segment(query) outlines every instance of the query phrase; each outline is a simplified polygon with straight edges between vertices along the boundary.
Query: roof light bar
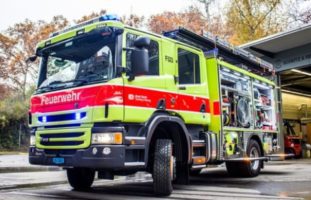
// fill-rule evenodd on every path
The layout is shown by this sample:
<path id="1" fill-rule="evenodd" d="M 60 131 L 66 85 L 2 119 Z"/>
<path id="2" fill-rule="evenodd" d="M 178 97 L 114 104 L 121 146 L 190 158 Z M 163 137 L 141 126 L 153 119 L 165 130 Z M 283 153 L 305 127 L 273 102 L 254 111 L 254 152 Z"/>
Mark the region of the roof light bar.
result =
<path id="1" fill-rule="evenodd" d="M 77 25 L 66 28 L 60 31 L 55 32 L 50 35 L 50 37 L 53 37 L 59 35 L 59 34 L 67 32 L 71 30 L 76 29 L 80 27 L 81 27 L 94 23 L 104 21 L 121 21 L 120 17 L 116 15 L 112 14 L 106 14 L 108 15 L 103 15 L 99 17 L 94 18 L 84 22 L 77 24 Z"/>

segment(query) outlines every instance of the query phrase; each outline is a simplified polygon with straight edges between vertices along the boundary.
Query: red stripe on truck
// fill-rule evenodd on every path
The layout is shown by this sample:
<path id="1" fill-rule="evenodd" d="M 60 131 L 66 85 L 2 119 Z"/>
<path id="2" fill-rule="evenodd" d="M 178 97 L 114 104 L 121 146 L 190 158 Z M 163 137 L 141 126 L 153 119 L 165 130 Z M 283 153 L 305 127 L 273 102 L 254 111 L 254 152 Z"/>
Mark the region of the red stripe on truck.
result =
<path id="1" fill-rule="evenodd" d="M 220 105 L 219 101 L 214 101 L 213 104 L 213 114 L 216 115 L 220 115 Z"/>
<path id="2" fill-rule="evenodd" d="M 86 107 L 99 106 L 103 106 L 107 103 L 110 105 L 120 105 L 141 107 L 150 108 L 156 108 L 160 100 L 165 101 L 166 109 L 199 112 L 203 104 L 205 104 L 205 112 L 210 113 L 209 99 L 207 98 L 197 96 L 182 94 L 149 88 L 144 88 L 131 86 L 111 85 L 107 85 L 85 86 L 87 87 L 76 88 L 36 95 L 31 98 L 31 113 L 40 113 L 61 111 L 77 109 Z"/>

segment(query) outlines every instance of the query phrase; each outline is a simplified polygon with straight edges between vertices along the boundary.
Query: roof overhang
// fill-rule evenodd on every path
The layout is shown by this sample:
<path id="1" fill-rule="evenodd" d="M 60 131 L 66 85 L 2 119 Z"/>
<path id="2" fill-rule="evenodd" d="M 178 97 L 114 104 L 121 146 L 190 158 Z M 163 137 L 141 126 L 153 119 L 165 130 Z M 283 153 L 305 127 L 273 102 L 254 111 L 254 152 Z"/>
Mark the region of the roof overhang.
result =
<path id="1" fill-rule="evenodd" d="M 276 71 L 281 77 L 281 85 L 282 91 L 302 96 L 311 97 L 311 28 L 311 24 L 309 24 L 293 30 L 286 31 L 276 34 L 257 40 L 241 45 L 240 47 L 249 52 L 257 56 L 274 64 Z"/>
<path id="2" fill-rule="evenodd" d="M 274 57 L 274 55 L 280 52 L 295 48 L 301 46 L 311 43 L 311 24 L 309 24 L 299 28 L 279 33 L 266 37 L 241 45 L 240 47 L 260 57 L 266 56 L 272 58 Z"/>

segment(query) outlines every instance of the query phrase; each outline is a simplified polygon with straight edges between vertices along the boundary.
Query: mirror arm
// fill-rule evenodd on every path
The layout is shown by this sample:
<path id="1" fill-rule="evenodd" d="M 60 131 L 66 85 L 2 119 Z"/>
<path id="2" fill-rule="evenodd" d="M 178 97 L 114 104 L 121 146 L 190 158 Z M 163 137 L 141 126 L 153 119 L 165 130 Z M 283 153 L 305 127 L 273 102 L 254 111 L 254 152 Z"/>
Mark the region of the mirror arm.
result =
<path id="1" fill-rule="evenodd" d="M 37 58 L 37 55 L 33 55 L 31 56 L 26 59 L 26 63 L 34 62 Z"/>
<path id="2" fill-rule="evenodd" d="M 117 66 L 116 68 L 117 74 L 128 73 L 131 71 L 130 68 L 121 66 Z"/>
<path id="3" fill-rule="evenodd" d="M 123 47 L 123 50 L 128 51 L 132 51 L 136 48 L 127 47 Z"/>
<path id="4" fill-rule="evenodd" d="M 133 81 L 135 79 L 135 75 L 132 73 L 130 73 L 128 74 L 129 78 L 128 76 L 128 81 Z"/>
<path id="5" fill-rule="evenodd" d="M 135 79 L 135 77 L 133 73 L 132 73 L 130 68 L 127 67 L 117 66 L 117 74 L 120 75 L 123 73 L 126 73 L 127 77 L 128 75 L 128 80 L 131 81 Z"/>

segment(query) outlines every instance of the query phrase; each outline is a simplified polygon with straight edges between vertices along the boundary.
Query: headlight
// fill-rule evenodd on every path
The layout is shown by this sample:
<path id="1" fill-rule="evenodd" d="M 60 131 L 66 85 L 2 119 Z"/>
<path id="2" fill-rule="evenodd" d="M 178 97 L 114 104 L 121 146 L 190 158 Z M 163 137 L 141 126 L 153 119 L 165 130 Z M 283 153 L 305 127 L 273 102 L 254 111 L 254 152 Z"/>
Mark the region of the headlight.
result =
<path id="1" fill-rule="evenodd" d="M 35 146 L 36 139 L 35 135 L 31 135 L 30 138 L 30 146 Z"/>
<path id="2" fill-rule="evenodd" d="M 116 132 L 114 133 L 93 133 L 92 136 L 92 144 L 122 144 L 122 133 L 120 132 Z"/>

